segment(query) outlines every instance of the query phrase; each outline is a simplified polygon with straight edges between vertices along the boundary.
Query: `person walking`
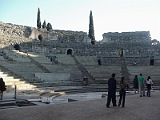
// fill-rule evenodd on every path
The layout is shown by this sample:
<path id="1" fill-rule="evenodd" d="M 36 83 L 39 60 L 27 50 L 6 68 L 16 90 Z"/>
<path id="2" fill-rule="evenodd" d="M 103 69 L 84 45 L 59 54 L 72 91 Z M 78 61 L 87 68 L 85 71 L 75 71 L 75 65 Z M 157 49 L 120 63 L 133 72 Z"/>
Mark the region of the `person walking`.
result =
<path id="1" fill-rule="evenodd" d="M 111 100 L 112 98 L 112 102 L 113 106 L 117 106 L 116 103 L 116 87 L 117 89 L 116 84 L 116 79 L 115 78 L 116 74 L 114 73 L 113 73 L 111 78 L 109 78 L 108 83 L 108 95 L 107 100 L 106 107 L 109 108 Z"/>
<path id="2" fill-rule="evenodd" d="M 120 96 L 118 106 L 120 106 L 121 105 L 121 101 L 122 101 L 122 108 L 124 108 L 125 104 L 126 89 L 125 91 L 126 88 L 126 84 L 124 80 L 124 76 L 123 78 L 122 76 L 119 84 L 120 89 L 119 94 Z"/>
<path id="3" fill-rule="evenodd" d="M 151 87 L 153 84 L 153 83 L 150 76 L 149 75 L 146 81 L 147 89 L 147 97 L 151 97 L 151 93 L 150 90 L 151 92 Z"/>
<path id="4" fill-rule="evenodd" d="M 142 95 L 145 96 L 144 81 L 144 78 L 140 72 L 140 76 L 138 77 L 138 81 L 139 89 L 140 97 L 142 97 Z"/>
<path id="5" fill-rule="evenodd" d="M 136 93 L 136 89 L 138 92 L 138 76 L 136 74 L 135 77 L 133 80 L 133 85 L 134 93 Z"/>
<path id="6" fill-rule="evenodd" d="M 1 99 L 0 97 L 1 101 L 3 97 L 3 93 L 6 89 L 5 82 L 4 83 L 3 78 L 0 78 L 0 89 Z"/>

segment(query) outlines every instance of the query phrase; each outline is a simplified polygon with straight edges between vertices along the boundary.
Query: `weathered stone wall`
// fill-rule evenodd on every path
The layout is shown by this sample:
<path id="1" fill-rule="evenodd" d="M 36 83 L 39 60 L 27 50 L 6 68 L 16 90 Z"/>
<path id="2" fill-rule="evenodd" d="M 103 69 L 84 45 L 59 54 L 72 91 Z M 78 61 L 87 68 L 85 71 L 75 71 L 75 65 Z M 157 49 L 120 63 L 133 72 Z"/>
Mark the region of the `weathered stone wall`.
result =
<path id="1" fill-rule="evenodd" d="M 63 30 L 55 30 L 53 31 L 57 34 L 59 42 L 64 43 L 71 43 L 69 42 L 73 43 L 77 42 L 75 43 L 79 42 L 78 43 L 86 42 L 90 42 L 91 41 L 89 37 L 88 37 L 86 32 L 81 31 L 77 31 Z"/>
<path id="2" fill-rule="evenodd" d="M 64 80 L 70 80 L 70 73 L 35 73 L 35 76 L 42 80 L 43 81 L 50 81 L 50 82 Z"/>
<path id="3" fill-rule="evenodd" d="M 36 28 L 25 26 L 11 24 L 7 24 L 2 22 L 0 22 L 0 45 L 3 45 L 3 47 L 6 45 L 10 46 L 15 44 L 16 43 L 22 43 L 24 44 L 20 44 L 22 49 L 20 50 L 25 51 L 32 51 L 40 53 L 42 52 L 46 54 L 66 54 L 68 49 L 70 49 L 74 55 L 89 56 L 97 56 L 97 60 L 101 60 L 102 64 L 108 65 L 109 64 L 114 64 L 118 63 L 119 53 L 120 49 L 124 48 L 123 49 L 124 55 L 127 64 L 132 64 L 132 61 L 136 61 L 141 65 L 146 65 L 150 64 L 151 58 L 150 56 L 153 56 L 154 62 L 155 65 L 159 65 L 160 61 L 158 56 L 160 56 L 160 44 L 155 45 L 151 45 L 151 40 L 149 31 L 132 32 L 112 33 L 104 33 L 103 36 L 103 40 L 100 42 L 95 42 L 95 46 L 90 43 L 91 41 L 88 37 L 86 32 L 79 31 L 59 30 L 55 30 L 49 31 L 49 32 L 44 29 L 37 30 Z M 43 40 L 40 42 L 37 36 L 41 34 L 43 36 Z"/>
<path id="4" fill-rule="evenodd" d="M 149 31 L 136 31 L 134 32 L 121 32 L 123 33 L 113 32 L 105 33 L 103 34 L 103 38 L 102 42 L 113 43 L 117 42 L 122 43 L 122 42 L 127 44 L 128 42 L 130 43 L 134 42 L 135 44 L 135 42 L 140 43 L 151 44 L 151 40 L 150 33 Z"/>
<path id="5" fill-rule="evenodd" d="M 6 23 L 0 22 L 0 44 L 8 45 L 13 44 L 27 42 L 32 42 L 33 38 L 34 39 L 38 40 L 38 36 L 41 34 L 43 38 L 43 40 L 57 40 L 62 43 L 71 42 L 90 42 L 90 39 L 88 37 L 86 32 L 79 31 L 61 30 L 54 30 L 48 31 L 45 29 L 39 29 L 39 30 L 33 27 L 18 25 L 13 24 L 9 23 Z"/>
<path id="6" fill-rule="evenodd" d="M 0 22 L 0 44 L 3 44 L 5 46 L 14 44 L 18 43 L 29 42 L 32 40 L 28 37 L 31 35 L 32 29 L 32 28 L 27 26 L 17 25 L 9 23 L 6 23 Z"/>

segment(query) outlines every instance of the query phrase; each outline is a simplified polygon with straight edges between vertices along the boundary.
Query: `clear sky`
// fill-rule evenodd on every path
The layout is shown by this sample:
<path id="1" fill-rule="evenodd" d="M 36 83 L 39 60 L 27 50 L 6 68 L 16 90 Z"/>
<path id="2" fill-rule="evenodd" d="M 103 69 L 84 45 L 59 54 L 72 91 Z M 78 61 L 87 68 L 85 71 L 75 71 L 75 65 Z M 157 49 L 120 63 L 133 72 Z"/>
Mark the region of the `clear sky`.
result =
<path id="1" fill-rule="evenodd" d="M 41 16 L 40 15 L 42 24 L 46 19 L 46 23 L 51 22 L 53 29 L 69 30 L 78 31 L 83 31 L 88 33 L 89 27 L 89 14 L 91 9 L 92 11 L 94 24 L 95 36 L 96 40 L 102 40 L 102 33 L 113 32 L 119 32 L 142 31 L 150 31 L 152 39 L 156 39 L 160 41 L 160 0 L 0 0 L 0 21 L 7 23 L 11 23 L 21 25 L 36 27 L 37 23 L 37 15 L 38 7 L 40 8 Z"/>

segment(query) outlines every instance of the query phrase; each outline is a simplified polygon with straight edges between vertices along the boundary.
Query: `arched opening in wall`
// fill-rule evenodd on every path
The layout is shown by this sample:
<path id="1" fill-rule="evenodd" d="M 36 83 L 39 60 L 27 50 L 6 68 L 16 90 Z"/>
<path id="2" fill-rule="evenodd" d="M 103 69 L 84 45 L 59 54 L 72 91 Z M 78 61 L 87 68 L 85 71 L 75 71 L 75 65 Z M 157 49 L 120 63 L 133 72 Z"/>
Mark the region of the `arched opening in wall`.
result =
<path id="1" fill-rule="evenodd" d="M 14 47 L 15 50 L 20 50 L 20 45 L 19 44 L 15 44 Z"/>
<path id="2" fill-rule="evenodd" d="M 98 59 L 98 65 L 101 65 L 101 61 L 102 60 Z"/>
<path id="3" fill-rule="evenodd" d="M 41 42 L 43 38 L 43 37 L 40 33 L 38 36 L 38 38 Z"/>
<path id="4" fill-rule="evenodd" d="M 67 55 L 72 55 L 72 49 L 68 49 L 67 51 Z"/>
<path id="5" fill-rule="evenodd" d="M 91 44 L 94 45 L 95 45 L 95 41 L 93 40 L 91 40 Z"/>

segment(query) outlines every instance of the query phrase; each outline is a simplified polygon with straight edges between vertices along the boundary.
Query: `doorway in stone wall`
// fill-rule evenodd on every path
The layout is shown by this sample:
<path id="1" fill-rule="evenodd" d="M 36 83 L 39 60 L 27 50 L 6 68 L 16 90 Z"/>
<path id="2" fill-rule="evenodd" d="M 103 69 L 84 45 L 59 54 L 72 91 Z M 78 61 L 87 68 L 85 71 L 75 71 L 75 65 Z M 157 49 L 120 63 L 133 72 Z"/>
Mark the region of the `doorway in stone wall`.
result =
<path id="1" fill-rule="evenodd" d="M 154 56 L 150 56 L 150 65 L 154 65 Z"/>
<path id="2" fill-rule="evenodd" d="M 67 51 L 67 55 L 72 55 L 72 49 L 68 49 Z"/>
<path id="3" fill-rule="evenodd" d="M 98 65 L 101 65 L 101 61 L 102 60 L 98 59 Z"/>
<path id="4" fill-rule="evenodd" d="M 150 61 L 150 65 L 154 65 L 154 59 L 151 59 Z"/>
<path id="5" fill-rule="evenodd" d="M 20 45 L 19 44 L 15 44 L 14 47 L 15 50 L 20 50 Z"/>

